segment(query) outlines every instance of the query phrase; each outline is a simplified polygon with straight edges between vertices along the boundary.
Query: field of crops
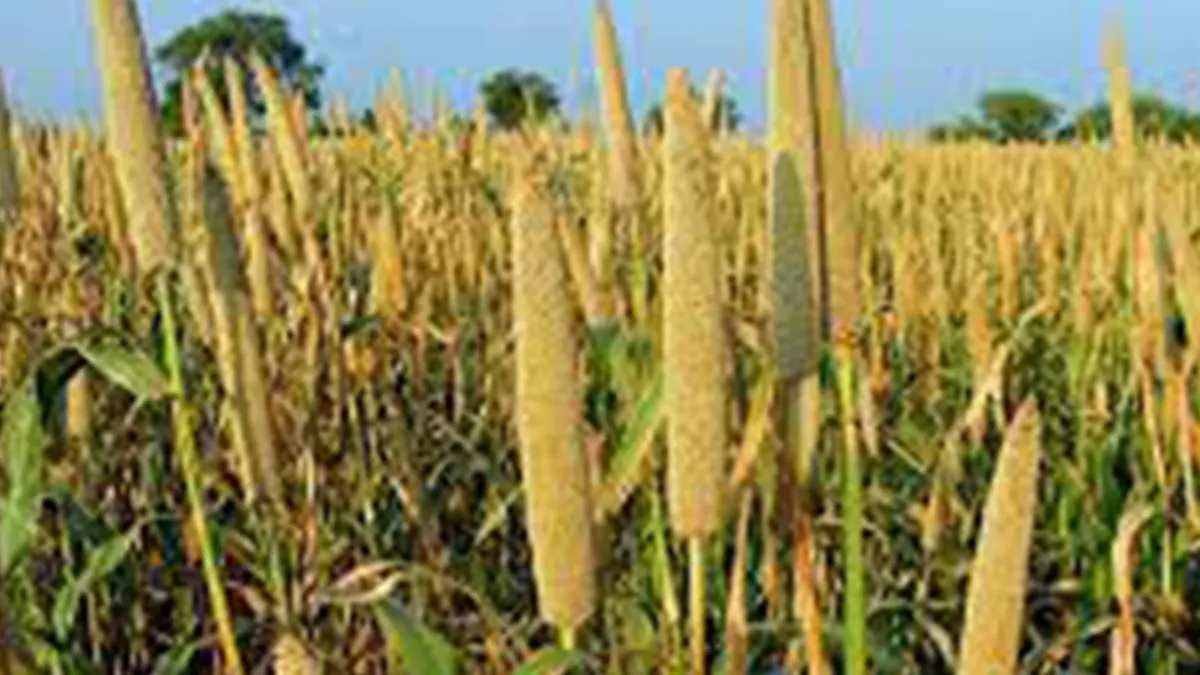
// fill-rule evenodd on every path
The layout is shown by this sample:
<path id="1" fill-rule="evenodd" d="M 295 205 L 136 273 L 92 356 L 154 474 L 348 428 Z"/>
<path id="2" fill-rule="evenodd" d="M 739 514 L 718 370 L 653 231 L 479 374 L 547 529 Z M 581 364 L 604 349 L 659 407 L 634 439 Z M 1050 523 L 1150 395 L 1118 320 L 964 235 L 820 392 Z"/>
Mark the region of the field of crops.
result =
<path id="1" fill-rule="evenodd" d="M 397 85 L 380 97 L 370 131 L 333 107 L 322 136 L 262 60 L 223 63 L 225 104 L 201 69 L 186 87 L 185 138 L 165 140 L 159 131 L 133 1 L 92 0 L 107 122 L 104 130 L 10 118 L 0 92 L 0 675 L 31 673 L 778 673 L 1200 673 L 1200 584 L 1196 365 L 1200 350 L 1200 153 L 1134 137 L 1129 116 L 1130 85 L 1116 41 L 1109 50 L 1115 136 L 1112 146 L 937 145 L 875 137 L 845 138 L 827 3 L 773 0 L 768 133 L 762 141 L 726 131 L 715 109 L 719 76 L 697 101 L 682 70 L 667 73 L 664 134 L 634 132 L 607 5 L 598 2 L 594 35 L 602 108 L 582 119 L 503 132 L 412 111 Z M 251 80 L 268 107 L 260 129 L 237 95 Z"/>

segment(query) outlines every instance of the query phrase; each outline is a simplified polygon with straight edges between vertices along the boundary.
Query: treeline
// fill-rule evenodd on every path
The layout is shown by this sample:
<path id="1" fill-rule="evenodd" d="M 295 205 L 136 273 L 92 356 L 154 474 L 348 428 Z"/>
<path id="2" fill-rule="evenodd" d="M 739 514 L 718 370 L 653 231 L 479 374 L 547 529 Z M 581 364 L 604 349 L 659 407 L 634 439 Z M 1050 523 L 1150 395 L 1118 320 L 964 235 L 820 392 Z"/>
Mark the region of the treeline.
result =
<path id="1" fill-rule="evenodd" d="M 1112 135 L 1111 108 L 1107 102 L 1096 103 L 1071 115 L 1054 101 L 1029 91 L 1010 89 L 990 91 L 981 96 L 973 113 L 963 115 L 951 122 L 936 125 L 927 132 L 930 139 L 937 142 L 986 141 L 1000 143 L 1104 142 Z M 1144 139 L 1177 144 L 1200 141 L 1200 113 L 1152 93 L 1142 93 L 1134 97 L 1133 107 L 1136 134 Z"/>
<path id="2" fill-rule="evenodd" d="M 205 69 L 221 101 L 227 100 L 223 61 L 230 60 L 246 69 L 251 52 L 259 55 L 276 70 L 282 84 L 302 98 L 299 102 L 312 115 L 310 130 L 317 135 L 328 133 L 321 112 L 323 98 L 320 86 L 327 66 L 313 57 L 293 33 L 285 16 L 228 9 L 183 28 L 153 52 L 166 83 L 162 100 L 163 127 L 174 136 L 184 133 L 183 81 L 193 68 Z M 930 139 L 937 142 L 987 141 L 998 143 L 1104 142 L 1112 133 L 1110 107 L 1103 101 L 1070 115 L 1063 105 L 1025 89 L 1000 89 L 987 92 L 978 99 L 974 110 L 927 130 Z M 502 129 L 515 129 L 528 121 L 564 119 L 559 91 L 550 79 L 536 72 L 505 69 L 491 73 L 480 85 L 478 95 L 488 123 Z M 1151 93 L 1136 95 L 1133 106 L 1136 132 L 1140 137 L 1175 143 L 1200 141 L 1200 113 Z M 711 122 L 727 130 L 736 131 L 744 120 L 735 100 L 716 88 Z M 662 133 L 662 104 L 654 101 L 643 116 L 642 127 L 646 133 Z M 244 92 L 251 117 L 259 120 L 266 109 L 256 89 L 248 86 Z M 476 118 L 458 111 L 446 110 L 453 125 L 469 126 Z M 369 128 L 375 125 L 373 110 L 367 108 L 359 121 Z M 700 99 L 701 91 L 691 92 Z"/>

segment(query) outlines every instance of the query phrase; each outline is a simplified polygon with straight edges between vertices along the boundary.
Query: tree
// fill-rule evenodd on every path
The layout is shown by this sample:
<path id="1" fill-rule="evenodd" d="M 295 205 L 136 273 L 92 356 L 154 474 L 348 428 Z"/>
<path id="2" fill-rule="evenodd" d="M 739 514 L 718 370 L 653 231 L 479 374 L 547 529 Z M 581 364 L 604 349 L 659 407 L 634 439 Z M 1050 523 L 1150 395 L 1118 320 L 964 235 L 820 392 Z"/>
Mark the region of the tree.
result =
<path id="1" fill-rule="evenodd" d="M 1058 105 L 1036 94 L 1021 90 L 999 90 L 986 93 L 981 97 L 978 105 L 984 124 L 993 130 L 998 141 L 1002 143 L 1021 142 L 1044 142 L 1050 140 L 1058 126 L 1063 111 Z"/>
<path id="2" fill-rule="evenodd" d="M 718 114 L 709 122 L 711 130 L 716 131 L 719 124 L 729 131 L 736 131 L 740 126 L 743 118 L 735 100 L 727 94 L 722 94 L 718 104 Z M 647 111 L 643 119 L 643 132 L 650 134 L 662 134 L 664 130 L 664 114 L 662 102 L 654 102 Z M 702 98 L 693 85 L 691 91 L 693 97 L 699 102 Z"/>
<path id="3" fill-rule="evenodd" d="M 1140 94 L 1134 98 L 1133 107 L 1135 131 L 1139 137 L 1161 140 L 1174 143 L 1200 140 L 1200 114 L 1195 113 L 1182 106 L 1171 103 L 1156 94 Z M 1110 103 L 1102 102 L 1093 105 L 1080 112 L 1059 134 L 1061 140 L 1102 141 L 1107 141 L 1112 136 L 1112 119 Z"/>
<path id="4" fill-rule="evenodd" d="M 507 68 L 492 75 L 481 84 L 480 92 L 490 119 L 499 128 L 509 130 L 517 128 L 528 121 L 542 121 L 559 113 L 560 99 L 554 85 L 540 74 Z"/>
<path id="5" fill-rule="evenodd" d="M 965 114 L 952 123 L 936 125 L 930 129 L 929 134 L 930 139 L 937 142 L 995 141 L 995 130 L 980 120 Z"/>
<path id="6" fill-rule="evenodd" d="M 226 100 L 225 81 L 219 68 L 225 56 L 235 59 L 247 73 L 250 53 L 258 52 L 279 75 L 281 82 L 291 90 L 302 93 L 309 110 L 316 110 L 321 104 L 319 82 L 324 73 L 324 65 L 310 60 L 305 46 L 295 39 L 286 18 L 265 13 L 228 10 L 182 29 L 155 50 L 155 59 L 167 72 L 168 80 L 163 101 L 163 121 L 165 129 L 178 134 L 182 128 L 182 76 L 203 56 L 207 57 L 210 80 L 222 100 Z M 261 115 L 265 106 L 256 88 L 247 83 L 246 95 L 251 114 Z"/>
<path id="7" fill-rule="evenodd" d="M 369 107 L 364 109 L 359 118 L 359 124 L 362 128 L 370 133 L 375 133 L 378 129 L 378 121 L 375 113 L 373 109 Z"/>
<path id="8" fill-rule="evenodd" d="M 987 91 L 977 102 L 977 116 L 961 116 L 956 122 L 935 126 L 930 131 L 930 139 L 937 141 L 987 140 L 1002 143 L 1032 142 L 1037 143 L 1054 140 L 1063 110 L 1058 105 L 1034 93 L 1017 89 Z"/>

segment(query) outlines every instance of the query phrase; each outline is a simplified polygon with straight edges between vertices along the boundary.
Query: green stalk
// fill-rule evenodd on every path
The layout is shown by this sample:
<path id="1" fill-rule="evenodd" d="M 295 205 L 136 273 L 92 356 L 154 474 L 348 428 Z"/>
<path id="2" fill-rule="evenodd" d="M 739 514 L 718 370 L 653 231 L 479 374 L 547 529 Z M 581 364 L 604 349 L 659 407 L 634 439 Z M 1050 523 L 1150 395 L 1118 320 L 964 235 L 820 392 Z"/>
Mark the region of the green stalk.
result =
<path id="1" fill-rule="evenodd" d="M 864 511 L 862 477 L 856 427 L 854 385 L 855 361 L 852 340 L 840 339 L 836 345 L 837 383 L 841 414 L 844 461 L 843 503 L 843 553 L 845 558 L 844 643 L 845 672 L 851 675 L 867 675 L 865 590 L 865 574 L 863 546 Z"/>
<path id="2" fill-rule="evenodd" d="M 575 628 L 560 628 L 559 635 L 560 645 L 563 650 L 572 651 L 576 649 L 577 645 L 577 633 Z"/>
<path id="3" fill-rule="evenodd" d="M 663 617 L 667 627 L 667 636 L 672 662 L 675 663 L 682 650 L 679 628 L 680 610 L 673 580 L 669 548 L 667 543 L 666 526 L 659 489 L 648 491 L 651 509 L 651 531 L 653 556 L 662 604 Z"/>
<path id="4" fill-rule="evenodd" d="M 244 672 L 236 642 L 234 629 L 225 595 L 221 572 L 208 530 L 200 474 L 200 463 L 194 441 L 192 413 L 186 396 L 178 332 L 175 317 L 170 275 L 162 270 L 156 278 L 156 291 L 163 324 L 163 341 L 164 359 L 172 389 L 175 396 L 172 409 L 173 439 L 185 485 L 193 530 L 201 548 L 203 571 L 211 602 L 219 639 L 226 663 L 225 672 L 238 675 Z"/>
<path id="5" fill-rule="evenodd" d="M 573 652 L 577 650 L 578 646 L 578 629 L 574 627 L 560 627 L 558 630 L 558 636 L 559 648 L 567 652 Z M 565 668 L 552 671 L 555 675 L 568 675 L 576 669 L 569 666 Z"/>
<path id="6" fill-rule="evenodd" d="M 702 537 L 693 537 L 688 540 L 689 554 L 689 593 L 690 643 L 693 675 L 703 675 L 706 671 L 706 601 L 705 603 L 706 587 L 704 553 L 704 542 Z"/>

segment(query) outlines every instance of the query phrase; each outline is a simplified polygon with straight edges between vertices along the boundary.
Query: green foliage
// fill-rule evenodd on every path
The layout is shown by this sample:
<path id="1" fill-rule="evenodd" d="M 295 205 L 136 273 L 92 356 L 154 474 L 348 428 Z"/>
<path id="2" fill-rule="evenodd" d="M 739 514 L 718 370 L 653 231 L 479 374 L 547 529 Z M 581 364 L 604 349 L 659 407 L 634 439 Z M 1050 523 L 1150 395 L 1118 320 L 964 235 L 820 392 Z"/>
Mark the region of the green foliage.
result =
<path id="1" fill-rule="evenodd" d="M 584 658 L 579 652 L 554 648 L 547 648 L 530 657 L 513 675 L 548 675 L 569 672 L 569 668 L 580 667 L 584 662 Z"/>
<path id="2" fill-rule="evenodd" d="M 44 453 L 49 440 L 47 425 L 54 402 L 62 396 L 69 381 L 76 372 L 88 364 L 110 381 L 143 401 L 161 398 L 168 390 L 166 379 L 149 356 L 131 349 L 113 335 L 102 335 L 57 349 L 43 359 L 28 380 L 8 398 L 0 428 L 0 440 L 6 489 L 0 501 L 0 577 L 6 577 L 26 551 L 34 536 L 44 484 Z"/>
<path id="3" fill-rule="evenodd" d="M 1044 142 L 1051 138 L 1062 114 L 1062 109 L 1056 104 L 1036 94 L 1021 90 L 998 90 L 986 93 L 981 97 L 978 106 L 984 124 L 994 130 L 997 140 L 1002 143 L 1021 142 Z"/>
<path id="4" fill-rule="evenodd" d="M 1200 115 L 1184 107 L 1170 102 L 1155 94 L 1142 94 L 1135 97 L 1133 105 L 1135 131 L 1139 137 L 1177 143 L 1200 139 Z M 1106 101 L 1091 106 L 1080 112 L 1072 121 L 1058 133 L 1061 140 L 1106 141 L 1111 138 L 1112 130 L 1111 107 Z"/>
<path id="5" fill-rule="evenodd" d="M 7 402 L 0 437 L 0 449 L 3 453 L 4 471 L 7 487 L 0 512 L 0 576 L 5 576 L 26 551 L 32 540 L 41 496 L 46 438 L 42 422 L 42 408 L 38 400 L 36 382 L 31 382 L 21 387 Z"/>
<path id="6" fill-rule="evenodd" d="M 951 123 L 934 125 L 929 132 L 929 138 L 937 142 L 995 141 L 995 131 L 988 125 L 969 115 L 963 115 Z"/>
<path id="7" fill-rule="evenodd" d="M 441 636 L 414 618 L 395 599 L 388 599 L 375 604 L 375 616 L 388 645 L 389 661 L 396 667 L 396 671 L 410 675 L 456 675 L 459 671 L 460 658 L 455 649 Z"/>
<path id="8" fill-rule="evenodd" d="M 138 540 L 141 528 L 140 522 L 124 533 L 110 539 L 90 552 L 83 572 L 58 591 L 53 608 L 53 623 L 56 636 L 60 642 L 67 642 L 79 614 L 79 606 L 84 598 L 96 584 L 108 576 L 124 561 Z"/>
<path id="9" fill-rule="evenodd" d="M 302 92 L 310 111 L 319 108 L 321 101 L 319 85 L 325 66 L 310 59 L 306 47 L 293 36 L 287 19 L 278 15 L 234 10 L 227 10 L 182 29 L 155 50 L 154 58 L 166 71 L 168 77 L 162 107 L 163 125 L 169 133 L 178 134 L 182 129 L 182 75 L 201 58 L 206 58 L 209 77 L 222 100 L 226 99 L 225 82 L 220 70 L 221 60 L 230 56 L 245 68 L 250 54 L 257 51 L 278 73 L 282 84 L 294 91 Z M 256 89 L 247 83 L 246 95 L 251 114 L 261 115 L 265 105 Z"/>
<path id="10" fill-rule="evenodd" d="M 994 90 L 980 97 L 976 114 L 959 116 L 955 121 L 932 126 L 928 132 L 929 139 L 935 142 L 985 141 L 1001 143 L 1034 142 L 1104 142 L 1112 136 L 1111 106 L 1105 101 L 1091 105 L 1064 122 L 1062 109 L 1056 104 L 1036 94 L 1021 90 Z M 1135 97 L 1133 106 L 1136 132 L 1140 138 L 1179 144 L 1200 139 L 1200 114 L 1153 93 L 1144 93 Z"/>
<path id="11" fill-rule="evenodd" d="M 1014 143 L 1042 143 L 1052 141 L 1057 137 L 1063 110 L 1059 105 L 1035 93 L 1020 89 L 999 89 L 986 92 L 978 99 L 975 114 L 961 115 L 953 122 L 935 125 L 928 132 L 929 139 L 936 142 L 988 141 L 1005 144 Z"/>
<path id="12" fill-rule="evenodd" d="M 153 675 L 183 675 L 188 672 L 189 667 L 197 652 L 213 641 L 209 637 L 198 640 L 189 640 L 171 649 L 157 658 L 154 665 Z"/>
<path id="13" fill-rule="evenodd" d="M 539 122 L 559 114 L 561 100 L 553 84 L 538 73 L 507 69 L 492 75 L 480 85 L 480 94 L 483 98 L 487 112 L 493 124 L 502 129 L 511 130 L 519 127 L 528 121 Z"/>
<path id="14" fill-rule="evenodd" d="M 1004 144 L 1013 143 L 1043 143 L 1054 139 L 1063 113 L 1062 108 L 1055 103 L 1032 92 L 1019 89 L 1001 89 L 986 92 L 979 98 L 974 115 L 962 115 L 954 122 L 933 126 L 929 132 L 929 138 L 936 142 L 990 141 Z"/>
<path id="15" fill-rule="evenodd" d="M 168 393 L 169 385 L 162 370 L 148 355 L 132 350 L 115 336 L 108 335 L 81 342 L 72 346 L 87 362 L 104 375 L 107 380 L 137 397 L 139 401 L 155 400 L 164 397 Z"/>
<path id="16" fill-rule="evenodd" d="M 358 124 L 364 129 L 369 132 L 374 133 L 378 130 L 378 121 L 374 111 L 370 108 L 365 108 L 359 117 Z"/>
<path id="17" fill-rule="evenodd" d="M 35 583 L 36 565 L 22 565 L 37 540 L 48 490 L 47 467 L 53 437 L 50 426 L 55 417 L 54 412 L 76 372 L 87 366 L 141 402 L 164 397 L 168 389 L 166 380 L 150 356 L 129 347 L 115 335 L 103 333 L 54 349 L 38 362 L 32 373 L 15 389 L 7 393 L 0 428 L 0 487 L 0 605 L 10 604 L 9 591 L 20 585 L 27 589 Z M 45 642 L 46 649 L 39 649 L 40 658 L 57 664 L 55 672 L 80 672 L 70 635 L 80 614 L 79 605 L 122 563 L 135 543 L 141 527 L 135 527 L 123 535 L 114 537 L 92 550 L 80 575 L 72 578 L 55 595 L 51 624 L 55 640 Z M 19 631 L 9 636 L 10 625 L 0 625 L 0 641 L 21 642 Z"/>
<path id="18" fill-rule="evenodd" d="M 663 422 L 662 402 L 663 394 L 663 382 L 661 373 L 657 373 L 631 411 L 610 461 L 609 472 L 603 487 L 601 507 L 609 512 L 617 512 L 629 497 L 644 480 L 656 438 Z"/>

